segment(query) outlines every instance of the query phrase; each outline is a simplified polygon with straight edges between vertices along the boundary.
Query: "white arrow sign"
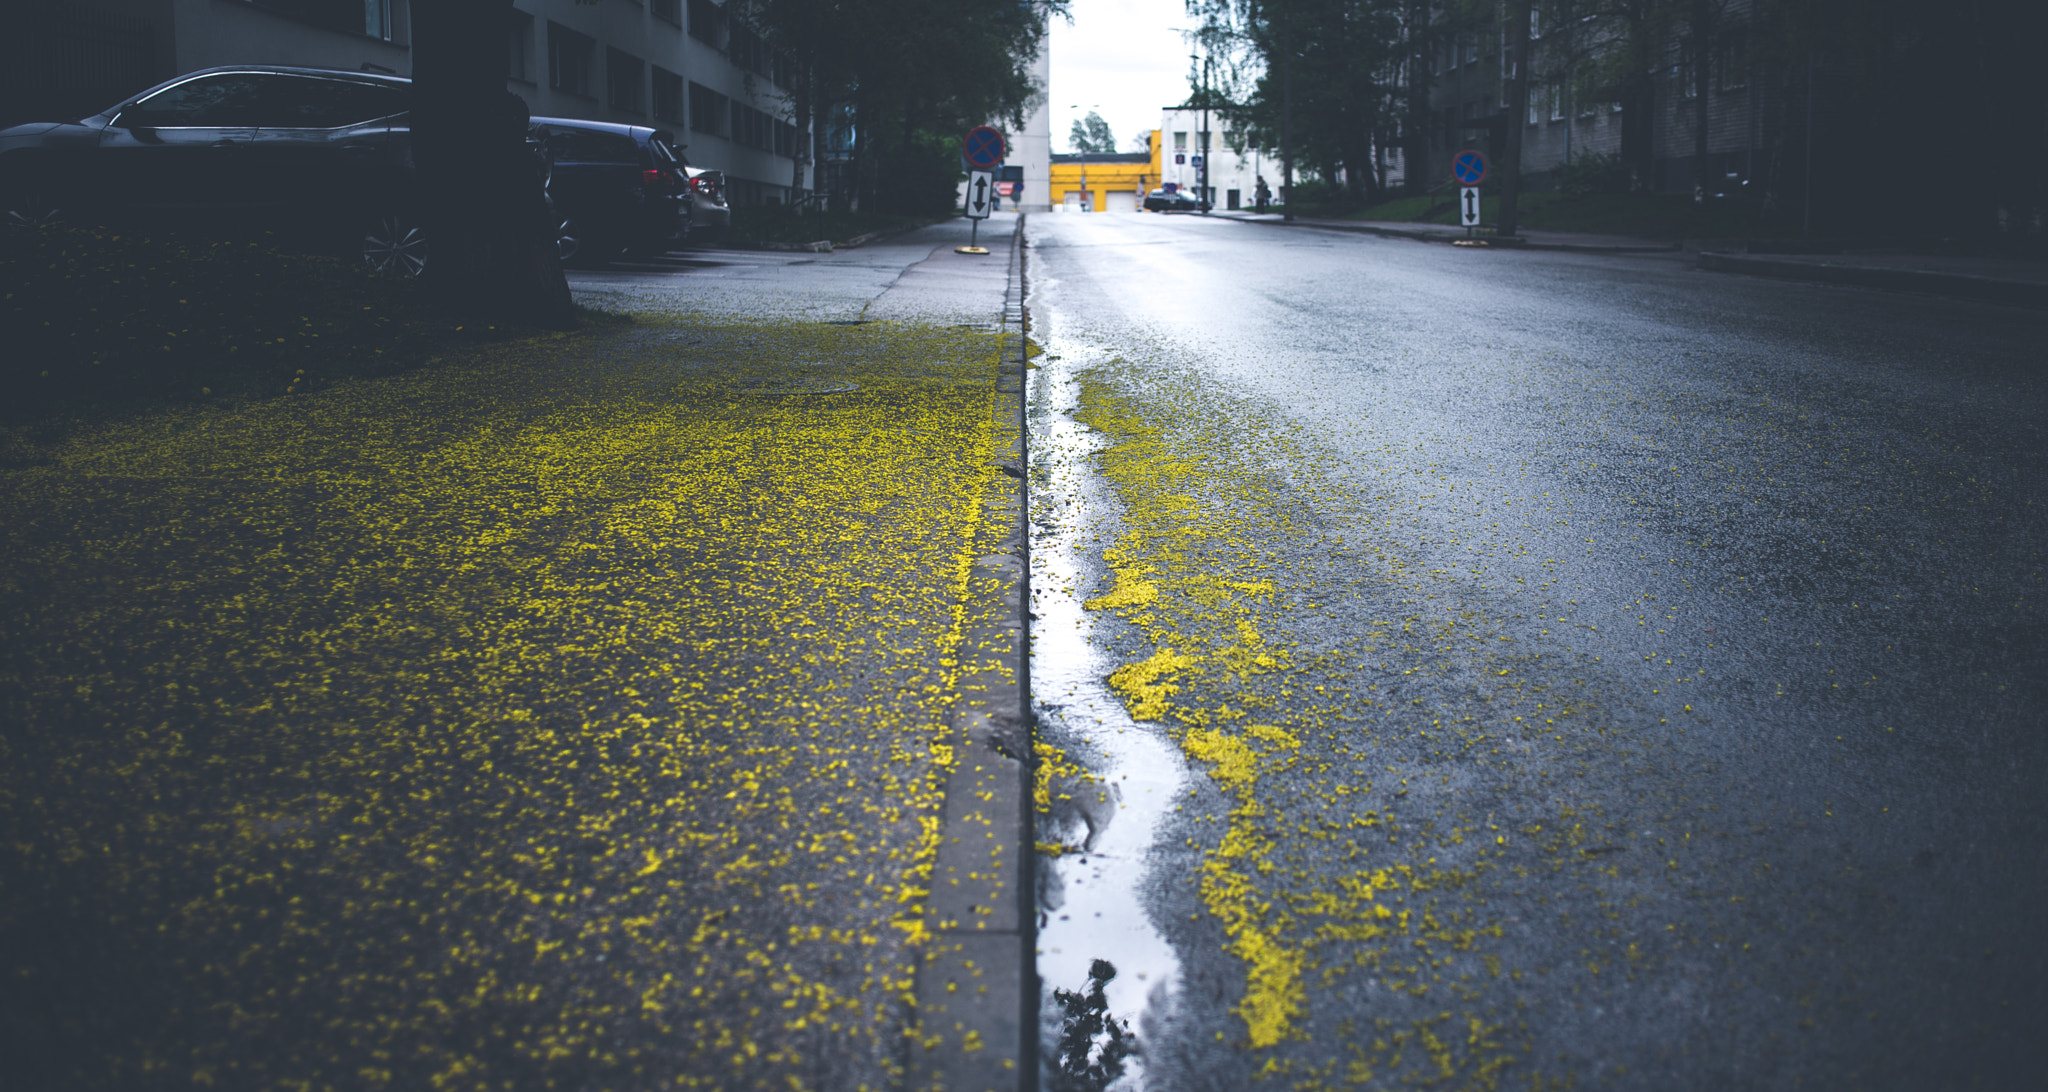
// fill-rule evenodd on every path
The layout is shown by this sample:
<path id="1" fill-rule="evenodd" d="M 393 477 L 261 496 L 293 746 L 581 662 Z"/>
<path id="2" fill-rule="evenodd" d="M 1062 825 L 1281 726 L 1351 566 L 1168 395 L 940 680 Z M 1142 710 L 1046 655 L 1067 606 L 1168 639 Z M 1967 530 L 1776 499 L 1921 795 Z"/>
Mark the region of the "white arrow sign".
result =
<path id="1" fill-rule="evenodd" d="M 1461 187 L 1460 209 L 1462 226 L 1475 227 L 1481 223 L 1481 201 L 1479 188 L 1475 186 Z"/>
<path id="2" fill-rule="evenodd" d="M 990 217 L 997 199 L 992 171 L 970 171 L 967 185 L 966 202 L 966 216 L 971 219 L 981 219 Z"/>

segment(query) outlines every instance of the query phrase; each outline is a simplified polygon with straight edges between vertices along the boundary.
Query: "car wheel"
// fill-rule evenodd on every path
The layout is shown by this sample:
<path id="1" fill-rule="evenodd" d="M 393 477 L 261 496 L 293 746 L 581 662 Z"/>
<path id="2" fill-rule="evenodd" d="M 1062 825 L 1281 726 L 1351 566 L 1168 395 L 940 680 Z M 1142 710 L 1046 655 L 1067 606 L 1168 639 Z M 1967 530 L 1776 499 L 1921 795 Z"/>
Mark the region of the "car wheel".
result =
<path id="1" fill-rule="evenodd" d="M 573 220 L 563 219 L 556 228 L 556 243 L 558 260 L 565 264 L 570 263 L 580 251 L 582 244 L 580 227 Z"/>
<path id="2" fill-rule="evenodd" d="M 8 184 L 0 201 L 0 208 L 4 208 L 4 221 L 9 227 L 34 228 L 62 226 L 66 221 L 65 211 L 58 199 L 58 195 L 54 187 L 35 184 L 31 179 Z"/>
<path id="3" fill-rule="evenodd" d="M 416 217 L 406 212 L 391 212 L 373 217 L 365 228 L 361 243 L 361 252 L 364 261 L 379 272 L 392 272 L 407 278 L 418 277 L 426 266 L 428 259 L 428 246 L 425 234 Z"/>

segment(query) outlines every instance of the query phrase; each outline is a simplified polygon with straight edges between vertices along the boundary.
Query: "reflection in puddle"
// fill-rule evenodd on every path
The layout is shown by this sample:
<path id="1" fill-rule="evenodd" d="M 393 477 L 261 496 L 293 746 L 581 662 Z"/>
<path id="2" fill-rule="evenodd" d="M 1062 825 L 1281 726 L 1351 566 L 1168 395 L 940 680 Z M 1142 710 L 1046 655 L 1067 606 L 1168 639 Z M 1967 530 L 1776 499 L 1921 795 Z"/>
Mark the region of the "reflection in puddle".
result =
<path id="1" fill-rule="evenodd" d="M 1047 1086 L 1055 1092 L 1100 1092 L 1121 1077 L 1133 1047 L 1128 1021 L 1115 1018 L 1108 1010 L 1104 986 L 1116 977 L 1116 968 L 1106 960 L 1096 959 L 1091 965 L 1087 990 L 1078 992 L 1055 988 L 1052 996 L 1061 1013 L 1058 1054 L 1055 1059 L 1055 1073 Z"/>
<path id="2" fill-rule="evenodd" d="M 1162 733 L 1132 721 L 1105 681 L 1116 664 L 1092 639 L 1097 624 L 1115 624 L 1081 608 L 1086 597 L 1101 590 L 1100 546 L 1113 538 L 1117 502 L 1091 466 L 1101 438 L 1072 419 L 1079 389 L 1071 371 L 1087 362 L 1088 348 L 1059 340 L 1055 312 L 1035 336 L 1048 352 L 1039 360 L 1031 396 L 1033 541 L 1031 679 L 1039 742 L 1057 750 L 1040 760 L 1054 772 L 1050 813 L 1039 816 L 1039 841 L 1047 848 L 1039 869 L 1037 966 L 1045 989 L 1041 1017 L 1046 1086 L 1058 1089 L 1131 1092 L 1145 1088 L 1141 1038 L 1171 1002 L 1180 966 L 1172 949 L 1150 920 L 1144 902 L 1150 852 L 1175 796 L 1185 791 L 1186 769 L 1180 752 Z"/>

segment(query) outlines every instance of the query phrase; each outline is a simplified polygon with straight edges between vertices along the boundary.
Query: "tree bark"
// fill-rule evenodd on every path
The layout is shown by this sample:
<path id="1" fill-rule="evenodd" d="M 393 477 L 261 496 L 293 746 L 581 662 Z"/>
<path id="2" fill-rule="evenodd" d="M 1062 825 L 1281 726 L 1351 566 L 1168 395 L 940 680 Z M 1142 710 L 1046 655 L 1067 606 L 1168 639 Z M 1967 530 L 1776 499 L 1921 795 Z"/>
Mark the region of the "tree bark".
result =
<path id="1" fill-rule="evenodd" d="M 792 146 L 793 169 L 790 199 L 792 204 L 801 208 L 805 189 L 805 168 L 813 161 L 811 141 L 803 130 L 809 127 L 815 75 L 811 65 L 804 64 L 798 76 L 793 111 L 794 123 L 800 127 Z"/>
<path id="2" fill-rule="evenodd" d="M 1510 0 L 1507 10 L 1510 62 L 1513 68 L 1509 84 L 1509 101 L 1500 167 L 1501 175 L 1501 190 L 1497 229 L 1500 236 L 1514 236 L 1519 228 L 1518 206 L 1521 170 L 1521 155 L 1529 101 L 1529 60 L 1530 0 Z"/>
<path id="3" fill-rule="evenodd" d="M 1292 131 L 1292 44 L 1286 0 L 1281 0 L 1280 39 L 1281 43 L 1282 87 L 1281 147 L 1283 163 L 1283 181 L 1281 195 L 1285 221 L 1295 220 L 1295 208 L 1293 200 L 1294 170 Z"/>
<path id="4" fill-rule="evenodd" d="M 1426 0 L 1411 0 L 1408 11 L 1407 30 L 1408 39 L 1407 104 L 1402 128 L 1403 148 L 1404 192 L 1410 196 L 1419 196 L 1429 189 L 1423 167 L 1428 159 L 1430 135 L 1429 80 L 1427 50 L 1431 47 L 1429 33 L 1429 6 Z"/>
<path id="5" fill-rule="evenodd" d="M 577 322 L 548 221 L 543 181 L 526 148 L 526 104 L 506 89 L 508 57 L 502 39 L 513 9 L 510 0 L 415 0 L 411 7 L 414 93 L 412 150 L 429 254 L 421 282 L 463 321 L 494 321 L 573 329 Z"/>
<path id="6" fill-rule="evenodd" d="M 1630 190 L 1644 193 L 1654 188 L 1655 132 L 1654 82 L 1647 70 L 1655 44 L 1649 41 L 1650 33 L 1647 0 L 1636 0 L 1625 10 L 1625 44 L 1627 69 L 1621 81 L 1620 90 L 1623 114 L 1620 155 L 1630 174 Z"/>
<path id="7" fill-rule="evenodd" d="M 1689 29 L 1693 53 L 1692 77 L 1694 102 L 1694 136 L 1693 174 L 1695 203 L 1703 203 L 1710 184 L 1708 165 L 1709 131 L 1709 92 L 1715 33 L 1713 0 L 1693 0 L 1691 7 L 1691 25 Z"/>

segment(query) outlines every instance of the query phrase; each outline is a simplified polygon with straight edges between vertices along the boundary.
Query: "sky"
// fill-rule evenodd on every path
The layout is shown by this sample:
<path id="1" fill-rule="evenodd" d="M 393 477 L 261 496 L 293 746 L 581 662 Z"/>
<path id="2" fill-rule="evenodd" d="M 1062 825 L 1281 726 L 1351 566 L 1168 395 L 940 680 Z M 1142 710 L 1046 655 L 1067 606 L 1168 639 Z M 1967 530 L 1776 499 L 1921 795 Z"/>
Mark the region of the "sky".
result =
<path id="1" fill-rule="evenodd" d="M 1182 0 L 1071 0 L 1072 23 L 1054 16 L 1050 29 L 1050 127 L 1055 152 L 1072 152 L 1067 139 L 1074 122 L 1093 110 L 1103 116 L 1117 137 L 1120 151 L 1135 151 L 1132 140 L 1138 133 L 1160 127 L 1161 108 L 1187 99 L 1190 47 L 1179 31 L 1195 26 Z"/>

